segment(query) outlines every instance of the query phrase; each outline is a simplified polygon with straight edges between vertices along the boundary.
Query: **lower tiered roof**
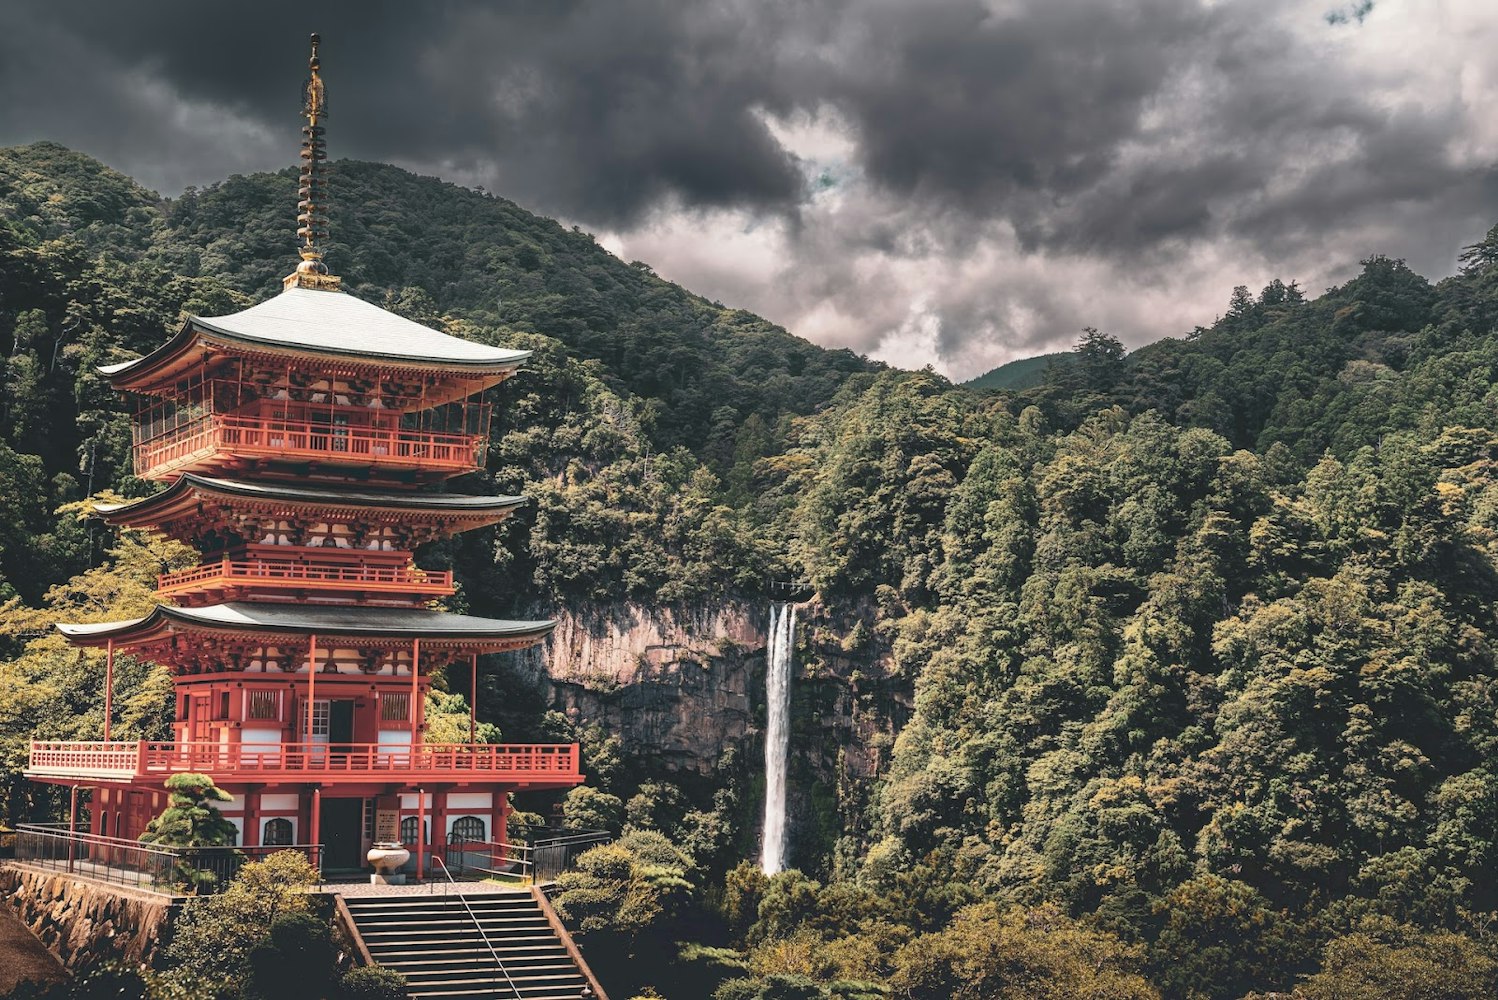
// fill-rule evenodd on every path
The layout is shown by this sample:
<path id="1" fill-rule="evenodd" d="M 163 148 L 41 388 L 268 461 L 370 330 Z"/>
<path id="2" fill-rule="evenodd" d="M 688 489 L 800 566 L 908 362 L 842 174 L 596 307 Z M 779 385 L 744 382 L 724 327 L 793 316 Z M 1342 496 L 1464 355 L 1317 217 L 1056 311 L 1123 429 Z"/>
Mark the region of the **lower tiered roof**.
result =
<path id="1" fill-rule="evenodd" d="M 293 637 L 314 636 L 331 643 L 339 639 L 357 640 L 360 645 L 405 644 L 417 639 L 434 648 L 461 648 L 467 652 L 495 652 L 523 648 L 542 640 L 557 624 L 552 620 L 520 621 L 485 618 L 424 609 L 294 605 L 238 602 L 190 608 L 158 605 L 145 617 L 110 622 L 81 624 L 58 623 L 56 628 L 78 646 L 101 646 L 110 641 L 122 646 L 143 647 L 181 636 L 199 635 L 214 639 L 240 639 L 262 644 L 277 636 Z"/>

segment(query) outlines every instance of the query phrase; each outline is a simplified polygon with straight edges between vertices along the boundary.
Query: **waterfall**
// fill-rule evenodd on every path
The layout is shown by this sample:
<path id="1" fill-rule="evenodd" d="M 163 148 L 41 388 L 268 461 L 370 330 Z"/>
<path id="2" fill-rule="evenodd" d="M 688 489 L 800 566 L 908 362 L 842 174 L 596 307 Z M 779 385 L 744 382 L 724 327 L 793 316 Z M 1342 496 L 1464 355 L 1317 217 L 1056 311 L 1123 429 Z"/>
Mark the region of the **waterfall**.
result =
<path id="1" fill-rule="evenodd" d="M 765 745 L 766 775 L 766 792 L 762 844 L 761 868 L 766 874 L 773 875 L 783 870 L 786 858 L 786 780 L 789 733 L 790 684 L 795 628 L 795 613 L 793 605 L 787 602 L 771 605 L 770 631 L 767 652 L 766 692 L 767 696 L 767 723 Z"/>

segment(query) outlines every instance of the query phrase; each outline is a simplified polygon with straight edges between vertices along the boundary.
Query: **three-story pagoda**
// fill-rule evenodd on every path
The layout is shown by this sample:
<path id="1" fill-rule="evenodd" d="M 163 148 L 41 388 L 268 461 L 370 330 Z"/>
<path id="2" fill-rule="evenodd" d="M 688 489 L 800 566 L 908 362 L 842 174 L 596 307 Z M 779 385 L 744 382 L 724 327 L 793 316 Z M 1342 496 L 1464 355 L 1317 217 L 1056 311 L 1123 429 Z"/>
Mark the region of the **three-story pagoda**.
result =
<path id="1" fill-rule="evenodd" d="M 504 520 L 524 498 L 442 493 L 442 481 L 483 468 L 490 415 L 482 393 L 517 373 L 529 352 L 486 347 L 427 328 L 346 294 L 322 262 L 325 200 L 323 128 L 326 105 L 315 36 L 307 89 L 300 194 L 301 262 L 275 297 L 230 316 L 189 318 L 170 341 L 139 359 L 101 369 L 113 385 L 141 401 L 134 423 L 135 474 L 167 485 L 150 498 L 98 509 L 111 525 L 150 530 L 191 545 L 203 555 L 199 566 L 159 577 L 160 603 L 142 619 L 56 627 L 76 645 L 106 649 L 106 700 L 110 699 L 114 654 L 125 653 L 170 667 L 175 687 L 174 739 L 164 742 L 111 741 L 108 705 L 102 742 L 33 742 L 27 774 L 31 779 L 93 790 L 89 823 L 94 835 L 134 839 L 165 805 L 164 781 L 176 772 L 203 772 L 234 797 L 223 809 L 246 845 L 319 844 L 327 869 L 357 869 L 372 841 L 399 839 L 421 859 L 453 838 L 503 843 L 510 791 L 569 787 L 581 781 L 577 745 L 487 745 L 461 744 L 426 743 L 423 707 L 434 671 L 456 664 L 476 677 L 479 654 L 524 649 L 544 639 L 554 622 L 496 620 L 431 610 L 430 604 L 454 593 L 452 573 L 418 569 L 412 555 L 422 544 Z"/>

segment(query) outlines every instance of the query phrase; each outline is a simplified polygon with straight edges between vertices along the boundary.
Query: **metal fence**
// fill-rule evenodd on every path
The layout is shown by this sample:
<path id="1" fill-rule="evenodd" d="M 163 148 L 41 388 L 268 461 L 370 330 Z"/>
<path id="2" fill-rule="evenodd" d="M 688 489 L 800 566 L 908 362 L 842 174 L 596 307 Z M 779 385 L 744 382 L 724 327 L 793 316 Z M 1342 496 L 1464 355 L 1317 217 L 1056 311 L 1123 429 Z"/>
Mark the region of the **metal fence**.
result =
<path id="1" fill-rule="evenodd" d="M 170 894 L 209 894 L 223 890 L 245 864 L 285 850 L 301 853 L 321 875 L 321 847 L 317 845 L 290 845 L 282 847 L 226 847 L 172 848 L 66 830 L 56 826 L 37 824 L 18 824 L 15 836 L 15 860 L 33 866 L 51 869 L 85 879 Z"/>
<path id="2" fill-rule="evenodd" d="M 457 875 L 511 876 L 529 882 L 544 882 L 575 866 L 576 859 L 588 849 L 611 842 L 612 836 L 608 831 L 551 827 L 529 827 L 511 832 L 511 838 L 507 843 L 451 837 L 446 848 L 446 865 Z"/>

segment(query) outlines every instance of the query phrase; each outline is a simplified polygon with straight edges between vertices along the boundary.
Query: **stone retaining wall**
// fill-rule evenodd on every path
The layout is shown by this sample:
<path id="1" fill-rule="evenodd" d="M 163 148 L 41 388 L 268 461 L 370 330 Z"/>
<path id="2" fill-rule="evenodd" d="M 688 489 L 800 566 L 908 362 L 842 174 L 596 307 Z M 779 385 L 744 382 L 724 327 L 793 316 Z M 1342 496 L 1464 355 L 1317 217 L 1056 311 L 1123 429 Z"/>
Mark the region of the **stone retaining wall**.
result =
<path id="1" fill-rule="evenodd" d="M 47 948 L 70 970 L 75 972 L 111 961 L 132 966 L 151 964 L 174 905 L 168 897 L 115 886 L 104 885 L 11 864 L 0 866 L 0 896 Z"/>

